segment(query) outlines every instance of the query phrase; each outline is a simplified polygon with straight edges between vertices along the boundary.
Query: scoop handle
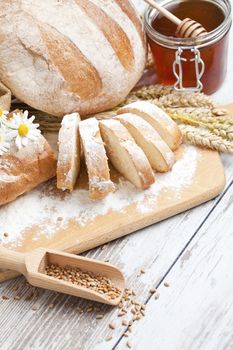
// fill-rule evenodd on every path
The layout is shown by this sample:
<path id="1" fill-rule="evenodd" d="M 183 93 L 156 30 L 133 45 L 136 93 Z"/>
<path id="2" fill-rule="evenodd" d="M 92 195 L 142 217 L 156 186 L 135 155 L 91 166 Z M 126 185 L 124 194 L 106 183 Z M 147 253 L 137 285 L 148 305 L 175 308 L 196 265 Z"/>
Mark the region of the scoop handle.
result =
<path id="1" fill-rule="evenodd" d="M 26 272 L 25 262 L 24 255 L 23 253 L 16 252 L 12 250 L 0 246 L 0 269 L 8 269 L 19 272 L 23 274 L 27 273 Z"/>
<path id="2" fill-rule="evenodd" d="M 145 2 L 151 6 L 156 9 L 161 13 L 167 18 L 171 21 L 177 25 L 180 25 L 182 21 L 177 17 L 174 15 L 169 11 L 157 3 L 153 0 L 144 0 Z"/>

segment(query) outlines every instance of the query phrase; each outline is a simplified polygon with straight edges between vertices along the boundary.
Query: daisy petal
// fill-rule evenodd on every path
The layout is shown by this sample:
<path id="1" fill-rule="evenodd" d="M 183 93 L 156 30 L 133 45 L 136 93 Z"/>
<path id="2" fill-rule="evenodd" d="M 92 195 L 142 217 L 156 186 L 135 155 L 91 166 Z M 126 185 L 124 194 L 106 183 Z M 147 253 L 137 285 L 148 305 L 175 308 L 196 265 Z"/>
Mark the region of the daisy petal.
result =
<path id="1" fill-rule="evenodd" d="M 32 116 L 27 120 L 30 121 L 32 124 L 35 119 L 35 116 L 34 115 Z M 35 123 L 34 125 L 36 125 Z"/>
<path id="2" fill-rule="evenodd" d="M 27 136 L 28 139 L 32 141 L 36 141 L 37 137 L 35 135 L 31 134 Z"/>
<path id="3" fill-rule="evenodd" d="M 16 145 L 19 150 L 22 148 L 21 140 L 20 136 L 17 136 L 15 141 Z"/>
<path id="4" fill-rule="evenodd" d="M 27 146 L 28 142 L 28 138 L 25 137 L 21 139 L 22 146 Z"/>
<path id="5" fill-rule="evenodd" d="M 28 113 L 29 114 L 28 110 L 25 110 L 23 114 L 23 118 L 24 116 L 27 120 L 28 117 Z"/>
<path id="6" fill-rule="evenodd" d="M 37 129 L 40 125 L 36 123 L 37 124 L 33 124 L 29 126 L 33 129 Z"/>

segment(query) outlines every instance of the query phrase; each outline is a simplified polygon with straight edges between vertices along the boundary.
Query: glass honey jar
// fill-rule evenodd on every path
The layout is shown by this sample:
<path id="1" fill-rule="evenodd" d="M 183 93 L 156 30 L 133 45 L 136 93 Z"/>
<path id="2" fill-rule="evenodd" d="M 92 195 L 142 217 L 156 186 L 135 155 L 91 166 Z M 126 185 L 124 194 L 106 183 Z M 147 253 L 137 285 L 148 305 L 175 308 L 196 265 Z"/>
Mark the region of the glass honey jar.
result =
<path id="1" fill-rule="evenodd" d="M 224 80 L 227 69 L 227 59 L 229 35 L 229 31 L 232 23 L 231 14 L 231 6 L 229 0 L 155 0 L 160 4 L 181 19 L 190 18 L 202 24 L 208 33 L 198 38 L 179 38 L 175 37 L 176 25 L 171 22 L 162 15 L 156 10 L 149 7 L 145 13 L 145 25 L 148 38 L 153 57 L 155 70 L 157 77 L 157 82 L 166 85 L 174 85 L 174 88 L 179 91 L 202 91 L 209 95 L 219 89 Z"/>

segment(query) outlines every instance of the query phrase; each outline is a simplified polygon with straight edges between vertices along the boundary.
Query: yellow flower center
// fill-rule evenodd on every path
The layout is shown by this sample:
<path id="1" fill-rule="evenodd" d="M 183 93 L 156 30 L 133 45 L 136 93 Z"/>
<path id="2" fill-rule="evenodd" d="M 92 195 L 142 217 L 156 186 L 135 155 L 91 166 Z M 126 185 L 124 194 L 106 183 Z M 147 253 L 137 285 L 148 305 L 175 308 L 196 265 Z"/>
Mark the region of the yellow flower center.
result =
<path id="1" fill-rule="evenodd" d="M 3 110 L 0 106 L 0 116 L 1 118 L 3 114 Z"/>
<path id="2" fill-rule="evenodd" d="M 2 135 L 0 135 L 0 143 L 4 141 L 4 139 Z"/>
<path id="3" fill-rule="evenodd" d="M 19 136 L 23 137 L 27 136 L 27 135 L 29 131 L 29 129 L 27 125 L 25 124 L 21 124 L 18 128 L 18 132 Z"/>

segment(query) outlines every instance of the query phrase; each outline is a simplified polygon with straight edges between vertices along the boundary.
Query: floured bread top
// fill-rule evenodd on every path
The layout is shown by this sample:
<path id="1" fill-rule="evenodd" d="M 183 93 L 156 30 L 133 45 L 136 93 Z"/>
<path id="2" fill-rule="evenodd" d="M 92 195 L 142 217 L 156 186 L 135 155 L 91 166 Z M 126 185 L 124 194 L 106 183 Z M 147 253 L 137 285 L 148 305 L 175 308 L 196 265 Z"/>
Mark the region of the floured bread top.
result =
<path id="1" fill-rule="evenodd" d="M 61 125 L 68 128 L 70 127 L 77 126 L 80 120 L 80 118 L 79 113 L 71 113 L 73 114 L 68 114 L 64 116 L 62 120 Z"/>
<path id="2" fill-rule="evenodd" d="M 85 159 L 88 166 L 91 170 L 91 173 L 96 173 L 96 176 L 100 175 L 103 171 L 103 176 L 100 176 L 104 179 L 110 175 L 106 172 L 106 168 L 109 168 L 106 164 L 107 160 L 107 157 L 103 142 L 101 138 L 100 133 L 98 121 L 94 118 L 89 118 L 91 119 L 84 120 L 80 123 L 79 130 L 84 150 L 86 156 Z"/>
<path id="3" fill-rule="evenodd" d="M 175 160 L 173 152 L 171 150 L 159 134 L 149 123 L 139 116 L 132 113 L 124 113 L 126 114 L 121 114 L 116 118 L 123 123 L 123 125 L 128 123 L 132 128 L 135 128 L 142 138 L 153 144 L 162 152 L 163 156 L 170 167 L 174 164 Z"/>
<path id="4" fill-rule="evenodd" d="M 72 191 L 77 179 L 79 173 L 80 165 L 81 149 L 79 140 L 78 135 L 78 128 L 80 120 L 80 117 L 78 113 L 72 113 L 74 114 L 65 115 L 62 120 L 61 127 L 58 138 L 59 152 L 57 168 L 57 187 L 63 190 L 69 189 L 68 190 Z"/>
<path id="5" fill-rule="evenodd" d="M 72 135 L 76 132 L 77 132 L 77 127 L 80 120 L 79 114 L 78 113 L 74 113 L 74 114 L 64 116 L 61 124 L 62 126 L 59 132 L 58 141 L 59 148 L 58 167 L 61 166 L 65 166 L 75 152 L 74 146 L 75 147 L 76 145 L 74 144 Z"/>
<path id="6" fill-rule="evenodd" d="M 84 152 L 85 160 L 87 168 L 89 181 L 89 194 L 92 199 L 99 199 L 105 196 L 109 192 L 115 191 L 115 187 L 113 183 L 110 179 L 110 173 L 108 164 L 108 160 L 105 149 L 103 141 L 100 134 L 99 123 L 95 118 L 91 118 L 86 120 L 81 121 L 79 125 L 79 131 Z"/>
<path id="7" fill-rule="evenodd" d="M 132 5 L 128 0 L 121 1 L 115 0 L 108 1 L 98 0 L 89 1 L 85 0 L 42 0 L 38 1 L 30 0 L 13 0 L 9 1 L 1 1 L 1 29 L 0 74 L 2 80 L 18 98 L 37 109 L 59 116 L 79 110 L 81 116 L 109 109 L 120 103 L 135 85 L 142 75 L 145 66 L 146 56 L 146 47 L 142 21 Z"/>
<path id="8" fill-rule="evenodd" d="M 176 150 L 182 142 L 182 135 L 181 131 L 178 126 L 167 113 L 154 104 L 150 102 L 146 101 L 137 101 L 127 105 L 121 108 L 117 111 L 117 114 L 132 113 L 136 114 L 144 119 L 159 133 L 163 140 L 167 143 L 171 150 Z"/>
<path id="9" fill-rule="evenodd" d="M 20 149 L 17 147 L 14 140 L 11 141 L 9 150 L 4 154 L 0 157 L 0 162 L 4 163 L 6 158 L 7 159 L 10 155 L 17 159 L 26 163 L 30 162 L 30 159 L 35 157 L 35 154 L 39 154 L 43 152 L 45 147 L 45 144 L 47 144 L 47 142 L 45 138 L 41 135 L 39 135 L 37 139 L 32 141 L 33 140 L 28 141 L 27 147 L 23 147 Z"/>
<path id="10" fill-rule="evenodd" d="M 178 125 L 171 119 L 169 115 L 160 108 L 154 104 L 151 103 L 147 101 L 136 101 L 123 107 L 119 109 L 120 114 L 126 112 L 131 112 L 131 110 L 136 109 L 142 112 L 146 113 L 163 122 L 166 127 L 170 128 Z"/>

